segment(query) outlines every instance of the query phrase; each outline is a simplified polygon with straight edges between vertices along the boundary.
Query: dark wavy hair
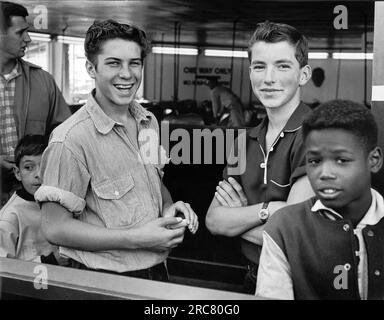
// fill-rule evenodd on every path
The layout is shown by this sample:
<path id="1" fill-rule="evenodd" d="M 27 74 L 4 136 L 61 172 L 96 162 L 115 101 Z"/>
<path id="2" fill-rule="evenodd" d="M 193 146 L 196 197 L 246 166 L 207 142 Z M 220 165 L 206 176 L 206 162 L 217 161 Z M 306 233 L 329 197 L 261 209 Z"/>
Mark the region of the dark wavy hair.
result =
<path id="1" fill-rule="evenodd" d="M 1 9 L 0 15 L 2 15 L 4 19 L 4 21 L 0 22 L 0 28 L 4 29 L 4 31 L 8 29 L 11 25 L 11 17 L 16 16 L 24 17 L 28 16 L 28 12 L 26 8 L 23 6 L 19 4 L 11 2 L 5 1 L 0 1 L 0 11 Z"/>
<path id="2" fill-rule="evenodd" d="M 255 43 L 261 41 L 268 43 L 275 43 L 279 42 L 286 41 L 292 45 L 295 49 L 295 56 L 301 68 L 308 64 L 308 42 L 306 38 L 295 28 L 289 25 L 280 23 L 276 23 L 268 21 L 257 24 L 257 27 L 248 43 L 248 55 L 250 62 L 252 58 L 252 48 Z"/>
<path id="3" fill-rule="evenodd" d="M 34 156 L 41 155 L 44 151 L 46 148 L 48 143 L 48 139 L 44 136 L 40 135 L 27 135 L 20 139 L 14 151 L 15 161 L 16 166 L 19 167 L 22 157 L 27 156 Z"/>
<path id="4" fill-rule="evenodd" d="M 137 27 L 131 25 L 118 23 L 117 21 L 110 19 L 102 21 L 96 21 L 91 25 L 87 31 L 84 44 L 85 54 L 89 61 L 96 65 L 96 57 L 100 51 L 102 45 L 106 40 L 112 39 L 119 38 L 135 42 L 140 46 L 141 50 L 141 57 L 142 61 L 150 51 L 150 44 L 144 31 Z"/>
<path id="5" fill-rule="evenodd" d="M 350 132 L 356 136 L 360 140 L 363 147 L 369 152 L 377 146 L 378 136 L 378 127 L 373 115 L 367 107 L 355 102 L 347 100 L 333 100 L 322 104 L 321 104 L 305 117 L 302 128 L 303 139 L 305 140 L 311 131 L 315 130 L 334 129 L 342 129 Z"/>

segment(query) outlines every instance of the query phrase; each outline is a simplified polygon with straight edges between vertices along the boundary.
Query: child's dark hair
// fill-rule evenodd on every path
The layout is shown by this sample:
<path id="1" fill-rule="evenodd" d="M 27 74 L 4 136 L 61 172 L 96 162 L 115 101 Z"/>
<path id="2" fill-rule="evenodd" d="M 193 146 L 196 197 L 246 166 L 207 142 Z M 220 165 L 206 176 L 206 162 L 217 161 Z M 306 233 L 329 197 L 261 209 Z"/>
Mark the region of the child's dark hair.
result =
<path id="1" fill-rule="evenodd" d="M 304 118 L 302 129 L 304 141 L 312 130 L 333 129 L 342 129 L 351 132 L 359 139 L 366 149 L 368 153 L 377 146 L 378 132 L 377 124 L 370 110 L 358 103 L 347 100 L 333 100 L 322 104 L 316 108 Z"/>
<path id="2" fill-rule="evenodd" d="M 143 61 L 150 50 L 150 44 L 148 40 L 144 31 L 135 26 L 119 23 L 117 21 L 110 19 L 102 21 L 96 21 L 91 25 L 87 31 L 84 44 L 85 54 L 89 61 L 96 65 L 96 57 L 99 53 L 101 49 L 102 43 L 110 39 L 119 38 L 135 42 L 140 46 L 141 50 L 141 58 Z"/>
<path id="3" fill-rule="evenodd" d="M 308 41 L 297 29 L 292 26 L 286 24 L 270 22 L 271 21 L 265 21 L 265 22 L 257 24 L 257 27 L 249 41 L 248 48 L 248 55 L 250 62 L 251 60 L 252 48 L 255 43 L 261 41 L 268 43 L 275 43 L 283 41 L 286 41 L 292 45 L 295 49 L 295 56 L 301 68 L 308 64 Z"/>
<path id="4" fill-rule="evenodd" d="M 27 135 L 20 139 L 17 145 L 14 153 L 15 157 L 15 163 L 17 167 L 19 167 L 22 157 L 27 156 L 34 156 L 41 155 L 44 151 L 46 148 L 48 143 L 48 139 L 44 136 L 40 135 Z"/>

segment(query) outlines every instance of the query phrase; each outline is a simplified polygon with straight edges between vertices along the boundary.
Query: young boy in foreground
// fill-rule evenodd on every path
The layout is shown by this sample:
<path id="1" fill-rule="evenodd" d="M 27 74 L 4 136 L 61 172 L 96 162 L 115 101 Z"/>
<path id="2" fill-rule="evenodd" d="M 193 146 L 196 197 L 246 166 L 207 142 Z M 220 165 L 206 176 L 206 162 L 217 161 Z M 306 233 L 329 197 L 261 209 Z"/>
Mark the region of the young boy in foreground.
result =
<path id="1" fill-rule="evenodd" d="M 34 194 L 41 184 L 40 174 L 39 176 L 41 157 L 43 152 L 47 145 L 46 139 L 40 135 L 28 135 L 20 140 L 15 150 L 15 163 L 14 172 L 15 176 L 22 184 L 22 188 L 15 192 L 0 212 L 0 257 L 15 258 L 30 261 L 40 261 L 40 255 L 49 256 L 53 259 L 52 252 L 56 251 L 56 247 L 52 246 L 44 237 L 41 230 L 41 211 L 38 204 L 34 201 Z M 47 257 L 41 257 L 42 259 Z"/>
<path id="2" fill-rule="evenodd" d="M 303 137 L 306 149 L 306 172 L 316 196 L 304 202 L 283 208 L 268 221 L 263 236 L 263 246 L 257 283 L 256 295 L 273 298 L 286 299 L 384 299 L 384 279 L 383 275 L 384 259 L 384 206 L 383 197 L 371 188 L 371 173 L 376 173 L 382 166 L 382 151 L 377 145 L 377 125 L 370 111 L 363 106 L 350 101 L 335 100 L 324 104 L 314 110 L 303 122 Z"/>

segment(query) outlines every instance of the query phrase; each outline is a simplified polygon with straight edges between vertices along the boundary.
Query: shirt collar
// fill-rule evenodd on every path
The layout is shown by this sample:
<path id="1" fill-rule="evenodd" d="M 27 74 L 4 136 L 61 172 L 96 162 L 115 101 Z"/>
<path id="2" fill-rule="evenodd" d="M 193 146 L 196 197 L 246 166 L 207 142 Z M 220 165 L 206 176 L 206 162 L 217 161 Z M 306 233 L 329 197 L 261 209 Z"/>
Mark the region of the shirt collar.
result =
<path id="1" fill-rule="evenodd" d="M 311 110 L 307 105 L 302 102 L 300 102 L 300 103 L 288 120 L 282 131 L 285 132 L 294 132 L 300 129 L 301 128 L 303 119 L 305 115 L 311 111 Z M 261 124 L 256 127 L 251 129 L 249 132 L 249 136 L 253 138 L 258 138 L 267 127 L 268 122 L 268 118 L 267 116 L 262 120 Z"/>
<path id="2" fill-rule="evenodd" d="M 362 228 L 368 225 L 374 225 L 378 223 L 384 216 L 384 201 L 382 196 L 375 190 L 371 188 L 372 200 L 370 207 L 367 212 L 357 225 L 357 228 Z M 335 220 L 335 216 L 340 219 L 344 219 L 343 216 L 338 213 L 334 210 L 325 206 L 321 201 L 322 200 L 317 200 L 311 209 L 312 212 L 316 212 L 323 211 L 330 220 Z"/>
<path id="3" fill-rule="evenodd" d="M 20 68 L 18 60 L 17 60 L 15 65 L 13 69 L 12 69 L 10 73 L 6 74 L 3 75 L 4 79 L 8 81 L 11 80 L 12 80 L 21 74 L 19 71 Z"/>
<path id="4" fill-rule="evenodd" d="M 27 201 L 30 201 L 35 202 L 34 196 L 27 192 L 24 188 L 23 186 L 22 188 L 17 190 L 16 193 L 18 196 Z"/>
<path id="5" fill-rule="evenodd" d="M 123 125 L 117 122 L 104 113 L 102 109 L 98 104 L 94 97 L 95 89 L 88 95 L 86 109 L 90 116 L 97 130 L 102 134 L 107 134 L 112 130 L 115 125 Z M 132 101 L 129 106 L 129 111 L 139 125 L 142 121 L 147 122 L 151 120 L 152 114 L 135 101 Z"/>

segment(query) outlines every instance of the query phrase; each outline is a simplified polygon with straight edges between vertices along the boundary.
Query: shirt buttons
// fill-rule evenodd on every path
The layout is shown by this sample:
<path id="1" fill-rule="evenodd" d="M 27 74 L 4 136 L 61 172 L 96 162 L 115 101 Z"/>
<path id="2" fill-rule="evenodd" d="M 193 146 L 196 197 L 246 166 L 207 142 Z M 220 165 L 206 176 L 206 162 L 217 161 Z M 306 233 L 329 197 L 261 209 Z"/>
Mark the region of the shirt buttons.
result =
<path id="1" fill-rule="evenodd" d="M 348 224 L 344 224 L 343 226 L 343 230 L 346 232 L 348 232 L 350 230 L 350 226 Z"/>
<path id="2" fill-rule="evenodd" d="M 376 269 L 374 272 L 375 276 L 380 276 L 381 273 L 380 270 Z"/>
<path id="3" fill-rule="evenodd" d="M 263 168 L 263 170 L 266 166 L 264 162 L 260 164 L 260 168 Z"/>
<path id="4" fill-rule="evenodd" d="M 284 132 L 281 132 L 280 135 L 281 138 L 285 137 L 284 136 Z"/>
<path id="5" fill-rule="evenodd" d="M 347 262 L 344 266 L 344 268 L 347 272 L 348 271 L 351 269 L 351 265 L 348 263 Z"/>
<path id="6" fill-rule="evenodd" d="M 118 190 L 114 191 L 114 194 L 117 196 L 119 196 L 119 192 L 117 191 Z"/>
<path id="7" fill-rule="evenodd" d="M 370 229 L 367 233 L 367 234 L 369 237 L 373 237 L 374 236 L 374 232 L 371 230 Z"/>
<path id="8" fill-rule="evenodd" d="M 274 148 L 272 147 L 270 150 L 270 152 L 273 152 Z"/>

